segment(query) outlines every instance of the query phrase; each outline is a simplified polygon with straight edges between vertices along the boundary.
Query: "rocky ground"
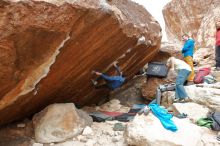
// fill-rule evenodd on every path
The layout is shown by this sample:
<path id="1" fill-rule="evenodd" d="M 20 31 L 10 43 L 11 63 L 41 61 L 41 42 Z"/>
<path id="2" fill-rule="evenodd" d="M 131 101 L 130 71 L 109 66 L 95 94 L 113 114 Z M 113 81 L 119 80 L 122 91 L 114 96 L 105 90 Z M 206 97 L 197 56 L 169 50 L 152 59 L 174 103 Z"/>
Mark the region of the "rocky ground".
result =
<path id="1" fill-rule="evenodd" d="M 205 88 L 197 87 L 193 85 L 186 87 L 186 89 L 193 99 L 193 102 L 187 103 L 175 103 L 169 107 L 176 110 L 180 113 L 185 113 L 189 116 L 184 119 L 179 119 L 175 117 L 172 118 L 178 129 L 178 132 L 172 132 L 165 129 L 157 118 L 151 113 L 148 115 L 136 115 L 134 119 L 130 122 L 108 121 L 99 123 L 97 122 L 91 122 L 91 118 L 85 112 L 100 111 L 107 111 L 128 112 L 131 107 L 123 101 L 123 106 L 120 102 L 120 98 L 110 100 L 110 101 L 99 106 L 84 107 L 80 110 L 76 109 L 74 105 L 70 103 L 64 104 L 54 104 L 49 106 L 38 114 L 36 114 L 32 120 L 25 119 L 25 120 L 0 129 L 0 146 L 52 146 L 50 145 L 59 146 L 101 146 L 105 145 L 112 146 L 124 146 L 131 145 L 144 146 L 151 145 L 155 146 L 159 145 L 168 146 L 174 146 L 178 145 L 185 146 L 216 146 L 220 145 L 220 141 L 216 139 L 218 133 L 203 127 L 199 127 L 195 123 L 199 118 L 206 117 L 207 113 L 213 109 L 220 107 L 219 96 L 215 93 L 220 93 L 220 89 L 215 89 L 204 84 Z M 122 95 L 125 96 L 136 90 L 142 90 L 137 87 L 143 84 L 144 77 L 140 76 L 133 80 L 135 86 L 121 89 L 117 91 L 118 95 Z M 123 128 L 122 131 L 116 131 L 113 126 L 118 123 L 121 123 Z M 173 92 L 163 93 L 163 98 L 165 99 L 173 96 Z M 140 103 L 140 100 L 135 100 L 133 100 L 133 103 Z M 138 99 L 141 93 L 135 94 L 137 99 Z M 165 100 L 163 100 L 163 105 L 167 105 Z M 213 85 L 219 85 L 219 82 Z M 59 119 L 55 118 L 59 115 Z"/>

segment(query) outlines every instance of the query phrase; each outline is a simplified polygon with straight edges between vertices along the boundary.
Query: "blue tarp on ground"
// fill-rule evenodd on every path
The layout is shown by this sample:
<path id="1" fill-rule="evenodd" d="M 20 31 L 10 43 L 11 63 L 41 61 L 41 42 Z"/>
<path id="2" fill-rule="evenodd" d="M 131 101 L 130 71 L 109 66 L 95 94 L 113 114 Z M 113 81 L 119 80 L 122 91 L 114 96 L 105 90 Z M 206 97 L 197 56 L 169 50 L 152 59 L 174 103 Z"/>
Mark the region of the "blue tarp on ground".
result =
<path id="1" fill-rule="evenodd" d="M 164 127 L 165 128 L 168 130 L 169 130 L 174 132 L 178 130 L 175 124 L 171 119 L 173 116 L 173 115 L 168 113 L 168 111 L 162 108 L 157 104 L 149 104 L 149 106 L 152 112 L 160 121 Z"/>

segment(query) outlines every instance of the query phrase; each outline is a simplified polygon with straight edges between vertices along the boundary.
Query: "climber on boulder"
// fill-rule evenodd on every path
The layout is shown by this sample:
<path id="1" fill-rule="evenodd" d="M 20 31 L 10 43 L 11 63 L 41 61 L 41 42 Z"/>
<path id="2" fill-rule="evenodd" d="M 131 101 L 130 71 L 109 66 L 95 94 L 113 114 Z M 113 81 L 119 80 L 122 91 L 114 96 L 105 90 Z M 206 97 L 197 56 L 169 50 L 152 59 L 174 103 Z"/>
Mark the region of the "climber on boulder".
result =
<path id="1" fill-rule="evenodd" d="M 125 80 L 126 79 L 122 76 L 122 72 L 121 72 L 119 67 L 118 67 L 116 62 L 113 64 L 116 70 L 118 75 L 116 76 L 109 76 L 100 72 L 96 71 L 92 71 L 92 74 L 94 74 L 98 76 L 99 77 L 95 80 L 92 80 L 92 82 L 96 89 L 101 88 L 109 88 L 113 90 L 117 88 L 121 87 Z M 98 85 L 100 84 L 98 84 L 98 80 L 100 80 L 100 79 L 104 79 L 106 83 Z"/>

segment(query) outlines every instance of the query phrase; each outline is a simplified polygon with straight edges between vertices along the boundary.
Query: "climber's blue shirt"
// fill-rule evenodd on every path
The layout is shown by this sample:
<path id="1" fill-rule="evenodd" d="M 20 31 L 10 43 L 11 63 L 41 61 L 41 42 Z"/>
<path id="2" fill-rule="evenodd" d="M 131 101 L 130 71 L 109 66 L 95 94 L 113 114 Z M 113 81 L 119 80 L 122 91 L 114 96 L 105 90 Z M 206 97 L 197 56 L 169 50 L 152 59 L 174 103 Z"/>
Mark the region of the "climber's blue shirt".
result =
<path id="1" fill-rule="evenodd" d="M 182 49 L 182 53 L 184 57 L 184 58 L 188 56 L 194 57 L 193 56 L 194 51 L 194 47 L 195 41 L 192 39 L 188 39 L 184 44 L 184 45 Z"/>
<path id="2" fill-rule="evenodd" d="M 104 74 L 102 74 L 101 77 L 105 79 L 107 82 L 108 87 L 112 89 L 113 90 L 119 87 L 124 83 L 125 79 L 124 77 L 120 76 L 108 76 Z"/>

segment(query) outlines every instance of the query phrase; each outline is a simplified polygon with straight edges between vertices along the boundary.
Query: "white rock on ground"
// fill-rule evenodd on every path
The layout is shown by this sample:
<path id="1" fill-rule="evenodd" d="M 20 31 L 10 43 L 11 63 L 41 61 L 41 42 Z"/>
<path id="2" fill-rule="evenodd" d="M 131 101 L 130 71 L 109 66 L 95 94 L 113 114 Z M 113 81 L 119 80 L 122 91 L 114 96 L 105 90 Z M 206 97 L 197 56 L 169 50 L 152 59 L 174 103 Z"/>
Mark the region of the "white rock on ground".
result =
<path id="1" fill-rule="evenodd" d="M 20 128 L 24 128 L 26 126 L 25 123 L 20 123 L 16 125 L 18 126 L 16 127 Z"/>
<path id="2" fill-rule="evenodd" d="M 112 111 L 116 112 L 114 111 L 121 112 L 128 112 L 130 109 L 131 108 L 121 105 L 119 100 L 115 99 L 114 99 L 112 100 L 111 100 L 108 102 L 99 107 L 97 107 L 97 110 L 107 111 L 114 112 Z"/>
<path id="3" fill-rule="evenodd" d="M 114 99 L 106 103 L 99 107 L 102 109 L 108 111 L 117 111 L 118 110 L 123 106 L 121 105 L 119 100 Z"/>
<path id="4" fill-rule="evenodd" d="M 92 124 L 92 120 L 91 117 L 82 111 L 76 109 L 73 103 L 68 103 L 64 104 L 53 104 L 49 106 L 43 110 L 39 113 L 36 114 L 33 119 L 34 128 L 35 136 L 35 140 L 40 143 L 60 142 L 73 137 L 76 136 L 82 132 L 84 128 L 88 125 L 90 126 Z"/>
<path id="5" fill-rule="evenodd" d="M 202 128 L 204 132 L 203 133 L 202 140 L 201 138 L 202 142 L 202 146 L 219 146 L 220 145 L 220 141 L 217 141 L 216 136 L 217 138 L 217 133 L 214 131 L 210 130 L 207 128 L 204 127 Z"/>
<path id="6" fill-rule="evenodd" d="M 91 129 L 96 129 L 93 131 L 94 133 L 91 137 L 80 135 L 73 139 L 74 140 L 58 143 L 54 146 L 127 146 L 127 144 L 126 144 L 123 136 L 124 132 L 125 131 L 114 131 L 113 128 L 115 123 L 118 123 L 118 121 L 107 121 L 109 122 L 96 123 L 98 122 L 93 122 Z"/>
<path id="7" fill-rule="evenodd" d="M 119 121 L 111 121 L 113 122 L 98 123 L 94 122 L 92 126 L 92 129 L 97 129 L 93 132 L 95 133 L 93 139 L 97 140 L 96 141 L 96 146 L 125 146 L 127 145 L 124 140 L 123 135 L 124 132 L 122 131 L 115 131 L 113 130 L 114 124 L 118 122 Z M 115 139 L 117 136 L 118 141 L 115 141 Z"/>
<path id="8" fill-rule="evenodd" d="M 175 103 L 173 104 L 180 113 L 184 113 L 188 115 L 187 118 L 191 119 L 194 122 L 196 122 L 198 119 L 207 117 L 207 115 L 209 111 L 210 110 L 206 107 L 202 105 L 198 105 L 200 104 L 189 102 L 191 103 Z"/>
<path id="9" fill-rule="evenodd" d="M 78 141 L 83 142 L 87 142 L 87 140 L 88 140 L 86 136 L 80 135 L 78 135 L 77 138 Z"/>
<path id="10" fill-rule="evenodd" d="M 197 87 L 193 85 L 194 86 L 185 86 L 186 91 L 191 99 L 195 102 L 199 104 L 201 104 L 213 109 L 220 109 L 220 89 L 210 88 Z"/>
<path id="11" fill-rule="evenodd" d="M 190 98 L 194 101 L 193 102 L 197 103 L 201 105 L 205 105 L 205 106 L 214 110 L 220 110 L 220 89 L 204 87 L 197 87 L 194 85 L 190 85 L 192 86 L 185 86 L 185 89 Z M 170 97 L 175 97 L 175 93 L 174 91 L 170 91 L 169 94 Z M 214 84 L 211 85 L 216 85 L 220 87 L 220 84 L 218 83 Z"/>
<path id="12" fill-rule="evenodd" d="M 90 128 L 92 127 L 87 126 L 86 127 L 83 131 L 82 135 L 86 136 L 89 135 L 93 135 L 94 134 L 92 129 Z"/>
<path id="13" fill-rule="evenodd" d="M 33 145 L 31 146 L 43 146 L 43 144 L 39 143 L 33 143 Z"/>
<path id="14" fill-rule="evenodd" d="M 125 138 L 127 142 L 129 145 L 142 146 L 201 146 L 201 139 L 203 131 L 201 128 L 193 124 L 188 120 L 186 119 L 182 119 L 172 118 L 178 128 L 178 132 L 172 132 L 168 130 L 165 129 L 157 118 L 151 113 L 147 116 L 142 115 L 140 116 L 136 116 L 134 120 L 130 123 L 127 126 L 125 133 Z"/>
<path id="15" fill-rule="evenodd" d="M 85 143 L 84 143 L 77 141 L 67 141 L 65 142 L 56 144 L 53 146 L 85 146 Z"/>

